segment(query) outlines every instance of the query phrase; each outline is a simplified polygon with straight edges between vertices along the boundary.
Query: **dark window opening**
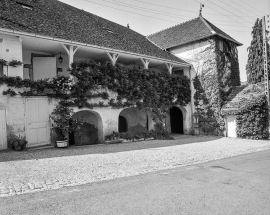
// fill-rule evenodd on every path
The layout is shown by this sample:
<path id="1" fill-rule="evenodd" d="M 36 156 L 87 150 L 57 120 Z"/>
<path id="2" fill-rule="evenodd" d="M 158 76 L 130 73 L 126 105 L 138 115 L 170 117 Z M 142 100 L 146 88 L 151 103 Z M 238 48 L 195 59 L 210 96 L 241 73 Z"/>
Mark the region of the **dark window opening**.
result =
<path id="1" fill-rule="evenodd" d="M 182 68 L 181 70 L 177 70 L 173 71 L 173 74 L 180 75 L 178 76 L 183 76 L 184 74 L 184 70 Z"/>
<path id="2" fill-rule="evenodd" d="M 0 64 L 0 77 L 3 77 L 4 75 L 3 66 L 4 65 Z"/>

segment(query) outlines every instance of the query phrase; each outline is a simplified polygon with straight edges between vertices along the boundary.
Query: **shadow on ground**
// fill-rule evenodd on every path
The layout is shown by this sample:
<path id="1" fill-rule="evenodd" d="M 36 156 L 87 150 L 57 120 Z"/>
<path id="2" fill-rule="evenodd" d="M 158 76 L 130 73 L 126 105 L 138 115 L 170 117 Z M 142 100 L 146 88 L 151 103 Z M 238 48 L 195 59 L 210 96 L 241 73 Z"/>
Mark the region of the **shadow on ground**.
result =
<path id="1" fill-rule="evenodd" d="M 145 149 L 154 148 L 164 147 L 177 145 L 190 144 L 200 142 L 206 142 L 222 138 L 223 137 L 211 136 L 198 136 L 182 135 L 177 137 L 177 139 L 173 140 L 151 140 L 132 142 L 127 142 L 115 144 L 104 144 L 81 146 L 74 146 L 66 148 L 54 148 L 35 150 L 16 151 L 10 150 L 0 152 L 0 162 L 12 161 L 21 160 L 28 160 L 50 158 L 66 156 L 71 156 L 91 154 L 104 154 L 120 152 Z"/>

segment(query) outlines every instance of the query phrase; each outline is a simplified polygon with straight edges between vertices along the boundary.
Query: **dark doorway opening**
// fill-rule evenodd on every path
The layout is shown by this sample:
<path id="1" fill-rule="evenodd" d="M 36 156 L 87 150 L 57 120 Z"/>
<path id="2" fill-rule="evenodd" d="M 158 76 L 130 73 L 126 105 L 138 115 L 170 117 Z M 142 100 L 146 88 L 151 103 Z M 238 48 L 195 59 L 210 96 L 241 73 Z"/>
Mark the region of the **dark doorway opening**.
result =
<path id="1" fill-rule="evenodd" d="M 128 128 L 127 130 L 127 121 L 125 117 L 121 116 L 119 116 L 119 120 L 118 129 L 119 133 L 123 132 L 127 132 Z"/>
<path id="2" fill-rule="evenodd" d="M 174 106 L 171 108 L 170 109 L 170 116 L 171 128 L 171 132 L 174 133 L 180 134 L 184 134 L 183 127 L 183 116 L 182 111 L 178 108 Z"/>

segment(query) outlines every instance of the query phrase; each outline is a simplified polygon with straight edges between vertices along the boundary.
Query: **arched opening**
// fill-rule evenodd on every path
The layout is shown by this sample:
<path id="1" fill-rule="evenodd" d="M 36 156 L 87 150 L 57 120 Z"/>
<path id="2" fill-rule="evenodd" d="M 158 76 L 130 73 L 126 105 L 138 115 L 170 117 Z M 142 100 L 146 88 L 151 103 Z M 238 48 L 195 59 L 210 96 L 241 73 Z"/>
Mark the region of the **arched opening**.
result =
<path id="1" fill-rule="evenodd" d="M 119 119 L 118 130 L 120 133 L 125 132 L 129 131 L 128 130 L 128 128 L 127 119 L 123 116 L 119 115 Z"/>
<path id="2" fill-rule="evenodd" d="M 173 106 L 174 107 L 170 108 L 170 117 L 171 129 L 171 133 L 184 134 L 183 123 L 183 114 L 181 110 L 177 107 Z"/>
<path id="3" fill-rule="evenodd" d="M 118 131 L 121 132 L 129 132 L 133 133 L 137 131 L 146 130 L 148 130 L 149 126 L 148 125 L 148 118 L 146 112 L 134 107 L 130 107 L 132 108 L 127 108 L 121 111 L 119 115 L 119 120 Z"/>
<path id="4" fill-rule="evenodd" d="M 73 115 L 73 119 L 75 119 L 80 120 L 83 124 L 79 127 L 81 128 L 77 129 L 69 135 L 69 144 L 72 145 L 88 145 L 97 144 L 102 141 L 103 137 L 102 121 L 100 115 L 97 113 L 93 111 L 89 111 L 83 110 L 85 111 L 80 111 L 76 113 Z"/>

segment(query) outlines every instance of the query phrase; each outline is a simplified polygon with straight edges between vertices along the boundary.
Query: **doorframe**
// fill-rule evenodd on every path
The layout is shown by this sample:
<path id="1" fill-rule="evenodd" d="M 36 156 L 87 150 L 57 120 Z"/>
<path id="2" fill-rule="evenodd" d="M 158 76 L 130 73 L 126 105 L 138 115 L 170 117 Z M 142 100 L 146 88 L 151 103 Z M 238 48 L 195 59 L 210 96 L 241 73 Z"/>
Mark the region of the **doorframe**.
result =
<path id="1" fill-rule="evenodd" d="M 28 135 L 29 137 L 28 130 L 28 114 L 27 107 L 28 109 L 27 103 L 27 99 L 37 99 L 46 98 L 46 99 L 48 103 L 48 97 L 44 96 L 39 96 L 37 97 L 25 97 L 25 129 L 26 141 L 28 141 Z M 50 135 L 50 129 L 49 120 L 48 118 L 47 129 L 47 136 L 48 144 L 51 144 Z M 49 104 L 47 107 L 47 112 L 49 117 Z"/>
<path id="2" fill-rule="evenodd" d="M 182 109 L 183 108 L 180 108 L 180 107 L 175 105 L 173 106 L 169 109 L 170 127 L 171 132 L 171 134 L 173 129 L 172 128 L 173 126 L 172 125 L 171 116 L 172 118 L 171 113 L 172 108 L 176 108 L 180 111 L 182 116 L 181 125 L 182 128 L 181 131 L 182 129 L 181 133 L 176 133 L 179 134 L 185 134 L 185 124 L 184 126 L 185 119 L 185 115 Z"/>

